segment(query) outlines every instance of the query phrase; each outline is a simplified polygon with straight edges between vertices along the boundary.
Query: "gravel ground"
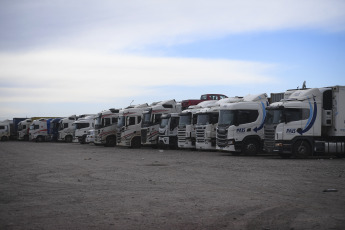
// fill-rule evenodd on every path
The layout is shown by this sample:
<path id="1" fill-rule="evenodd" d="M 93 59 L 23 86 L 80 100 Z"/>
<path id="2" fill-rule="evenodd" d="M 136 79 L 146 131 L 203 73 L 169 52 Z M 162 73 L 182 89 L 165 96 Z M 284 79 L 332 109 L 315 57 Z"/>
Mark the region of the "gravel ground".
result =
<path id="1" fill-rule="evenodd" d="M 147 148 L 133 149 L 119 147 L 111 148 L 73 143 L 36 143 L 11 141 L 13 142 L 0 142 L 0 229 L 267 229 L 345 229 L 345 159 L 311 159 L 307 160 L 285 159 L 270 155 L 251 157 L 235 156 L 218 152 L 177 150 L 163 150 Z"/>

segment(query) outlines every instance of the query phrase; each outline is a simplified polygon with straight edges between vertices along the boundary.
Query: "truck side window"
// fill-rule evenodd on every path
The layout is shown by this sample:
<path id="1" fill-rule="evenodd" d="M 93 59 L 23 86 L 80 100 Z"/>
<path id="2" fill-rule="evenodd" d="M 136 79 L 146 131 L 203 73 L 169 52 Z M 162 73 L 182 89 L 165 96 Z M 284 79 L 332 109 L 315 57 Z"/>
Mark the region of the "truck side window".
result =
<path id="1" fill-rule="evenodd" d="M 300 109 L 286 109 L 285 112 L 286 118 L 286 122 L 298 121 L 302 120 L 302 110 Z M 309 113 L 308 116 L 309 118 Z"/>
<path id="2" fill-rule="evenodd" d="M 251 123 L 256 121 L 258 116 L 258 111 L 256 110 L 239 110 L 238 113 L 238 124 L 244 124 Z"/>
<path id="3" fill-rule="evenodd" d="M 135 117 L 128 117 L 128 125 L 134 125 L 135 123 Z"/>

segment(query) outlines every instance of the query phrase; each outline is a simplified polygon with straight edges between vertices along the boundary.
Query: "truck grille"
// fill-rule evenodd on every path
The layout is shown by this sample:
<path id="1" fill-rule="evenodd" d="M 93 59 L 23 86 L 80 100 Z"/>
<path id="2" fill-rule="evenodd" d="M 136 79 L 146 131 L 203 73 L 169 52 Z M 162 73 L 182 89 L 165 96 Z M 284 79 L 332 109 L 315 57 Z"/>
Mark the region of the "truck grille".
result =
<path id="1" fill-rule="evenodd" d="M 147 139 L 147 129 L 145 128 L 146 129 L 142 129 L 141 132 L 141 139 L 142 143 L 146 143 Z"/>
<path id="2" fill-rule="evenodd" d="M 268 126 L 266 125 L 264 129 L 264 149 L 268 152 L 272 152 L 275 144 L 275 127 L 273 126 Z"/>
<path id="3" fill-rule="evenodd" d="M 204 143 L 205 141 L 205 128 L 203 127 L 196 127 L 196 142 L 200 143 Z"/>
<path id="4" fill-rule="evenodd" d="M 186 128 L 179 128 L 178 131 L 178 142 L 185 142 L 186 140 Z"/>
<path id="5" fill-rule="evenodd" d="M 120 143 L 121 141 L 121 131 L 117 132 L 117 133 L 116 137 L 117 136 L 116 140 L 117 138 L 117 143 Z"/>
<path id="6" fill-rule="evenodd" d="M 227 129 L 223 128 L 218 128 L 217 131 L 217 138 L 216 140 L 217 146 L 222 147 L 226 147 L 228 145 L 227 134 Z"/>

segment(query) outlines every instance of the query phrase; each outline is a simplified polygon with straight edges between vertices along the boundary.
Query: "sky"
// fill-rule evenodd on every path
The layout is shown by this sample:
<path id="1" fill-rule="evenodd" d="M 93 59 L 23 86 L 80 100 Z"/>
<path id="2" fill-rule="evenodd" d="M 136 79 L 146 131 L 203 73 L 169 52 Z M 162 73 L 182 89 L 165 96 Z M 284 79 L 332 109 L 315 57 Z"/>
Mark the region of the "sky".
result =
<path id="1" fill-rule="evenodd" d="M 75 114 L 94 114 L 110 108 L 124 108 L 131 104 L 149 103 L 172 99 L 179 101 L 186 99 L 198 99 L 201 94 L 212 93 L 224 94 L 230 97 L 261 93 L 279 93 L 302 86 L 304 80 L 308 88 L 338 85 L 345 85 L 345 0 L 169 0 L 101 0 L 97 1 L 85 0 L 25 0 L 0 0 L 0 120 L 22 117 L 46 116 L 63 117 Z"/>

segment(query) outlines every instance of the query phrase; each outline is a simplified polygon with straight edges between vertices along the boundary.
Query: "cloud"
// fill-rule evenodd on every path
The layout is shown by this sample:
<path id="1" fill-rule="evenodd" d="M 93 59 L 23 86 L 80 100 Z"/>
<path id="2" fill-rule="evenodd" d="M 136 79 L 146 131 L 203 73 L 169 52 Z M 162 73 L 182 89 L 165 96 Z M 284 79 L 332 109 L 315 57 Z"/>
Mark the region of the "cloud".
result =
<path id="1" fill-rule="evenodd" d="M 157 58 L 140 56 L 118 55 L 106 55 L 99 53 L 84 53 L 68 51 L 45 51 L 20 54 L 0 54 L 0 83 L 0 102 L 62 102 L 66 101 L 73 102 L 94 102 L 102 100 L 112 100 L 116 98 L 134 97 L 141 95 L 149 96 L 153 94 L 153 89 L 158 87 L 199 86 L 239 85 L 244 84 L 263 84 L 276 81 L 270 75 L 275 69 L 275 65 L 264 63 L 226 60 L 218 59 L 214 60 L 193 58 Z"/>
<path id="2" fill-rule="evenodd" d="M 220 0 L 216 1 L 194 0 L 156 1 L 152 0 L 142 1 L 138 0 L 128 1 L 93 1 L 89 0 L 61 1 L 49 1 L 37 0 L 28 2 L 22 1 L 4 1 L 0 3 L 0 24 L 2 38 L 0 44 L 0 48 L 13 47 L 34 47 L 45 46 L 70 47 L 83 49 L 112 50 L 140 49 L 144 46 L 152 44 L 171 45 L 208 38 L 223 36 L 235 33 L 301 28 L 321 29 L 327 31 L 343 31 L 345 27 L 345 2 L 337 0 L 263 0 L 259 1 L 255 0 Z"/>

